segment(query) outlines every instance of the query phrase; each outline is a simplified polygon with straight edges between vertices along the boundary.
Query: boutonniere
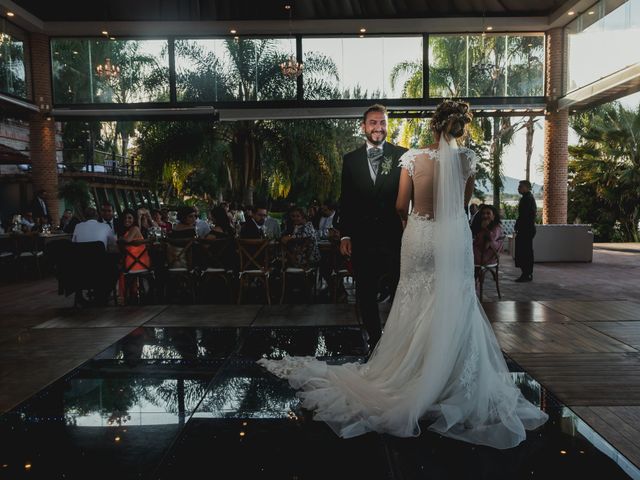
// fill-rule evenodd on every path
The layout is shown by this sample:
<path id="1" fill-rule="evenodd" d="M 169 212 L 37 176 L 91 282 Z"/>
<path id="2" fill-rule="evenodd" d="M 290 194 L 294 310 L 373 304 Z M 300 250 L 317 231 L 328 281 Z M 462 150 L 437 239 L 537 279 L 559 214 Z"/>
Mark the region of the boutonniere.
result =
<path id="1" fill-rule="evenodd" d="M 384 159 L 381 164 L 381 175 L 388 175 L 390 172 L 392 168 L 393 163 L 393 159 L 391 157 L 383 156 Z"/>

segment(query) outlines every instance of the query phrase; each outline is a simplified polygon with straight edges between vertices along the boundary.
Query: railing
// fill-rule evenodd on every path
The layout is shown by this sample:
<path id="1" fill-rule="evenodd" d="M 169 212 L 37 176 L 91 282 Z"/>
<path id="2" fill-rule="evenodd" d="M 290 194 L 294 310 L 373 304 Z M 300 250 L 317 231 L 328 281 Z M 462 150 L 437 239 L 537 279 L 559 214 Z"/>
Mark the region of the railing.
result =
<path id="1" fill-rule="evenodd" d="M 100 173 L 118 176 L 133 177 L 139 177 L 140 172 L 138 167 L 132 158 L 123 156 L 115 153 L 89 149 L 63 149 L 62 154 L 63 162 L 59 166 L 59 171 L 67 172 Z"/>

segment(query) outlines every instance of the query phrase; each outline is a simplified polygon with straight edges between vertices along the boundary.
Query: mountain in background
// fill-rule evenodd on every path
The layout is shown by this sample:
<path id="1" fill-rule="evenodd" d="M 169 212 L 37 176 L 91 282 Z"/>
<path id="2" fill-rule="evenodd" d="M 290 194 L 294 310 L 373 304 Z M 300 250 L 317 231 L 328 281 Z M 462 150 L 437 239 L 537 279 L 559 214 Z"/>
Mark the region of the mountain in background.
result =
<path id="1" fill-rule="evenodd" d="M 520 179 L 512 178 L 514 177 L 505 176 L 503 180 L 504 187 L 503 190 L 503 194 L 518 195 L 518 186 Z M 485 186 L 479 182 L 476 187 L 484 193 L 490 195 L 492 194 L 492 186 L 491 182 L 487 181 Z M 542 195 L 542 186 L 534 183 L 532 185 L 532 191 L 534 196 L 538 196 Z"/>

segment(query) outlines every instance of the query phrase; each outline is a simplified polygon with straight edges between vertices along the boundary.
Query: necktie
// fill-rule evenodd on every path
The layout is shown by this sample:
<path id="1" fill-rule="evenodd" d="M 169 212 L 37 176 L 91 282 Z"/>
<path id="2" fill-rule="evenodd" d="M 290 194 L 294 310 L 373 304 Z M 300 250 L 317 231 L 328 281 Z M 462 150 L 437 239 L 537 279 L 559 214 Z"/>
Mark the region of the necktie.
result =
<path id="1" fill-rule="evenodd" d="M 367 152 L 368 159 L 373 170 L 375 176 L 377 176 L 378 170 L 383 154 L 383 150 L 378 147 L 372 147 Z"/>

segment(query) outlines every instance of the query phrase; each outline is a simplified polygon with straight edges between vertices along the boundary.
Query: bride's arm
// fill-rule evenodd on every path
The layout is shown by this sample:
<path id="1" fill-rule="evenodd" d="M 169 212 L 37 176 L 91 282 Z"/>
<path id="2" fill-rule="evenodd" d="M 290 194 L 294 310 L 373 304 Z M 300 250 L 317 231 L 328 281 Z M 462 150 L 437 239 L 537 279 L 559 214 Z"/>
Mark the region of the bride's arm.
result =
<path id="1" fill-rule="evenodd" d="M 407 170 L 403 168 L 401 171 L 398 194 L 396 204 L 396 209 L 403 223 L 403 227 L 406 226 L 406 222 L 408 217 L 409 206 L 412 195 L 412 180 Z"/>
<path id="2" fill-rule="evenodd" d="M 475 181 L 475 177 L 476 176 L 472 175 L 467 180 L 465 187 L 464 198 L 464 202 L 465 208 L 469 203 L 472 197 L 474 190 Z"/>

